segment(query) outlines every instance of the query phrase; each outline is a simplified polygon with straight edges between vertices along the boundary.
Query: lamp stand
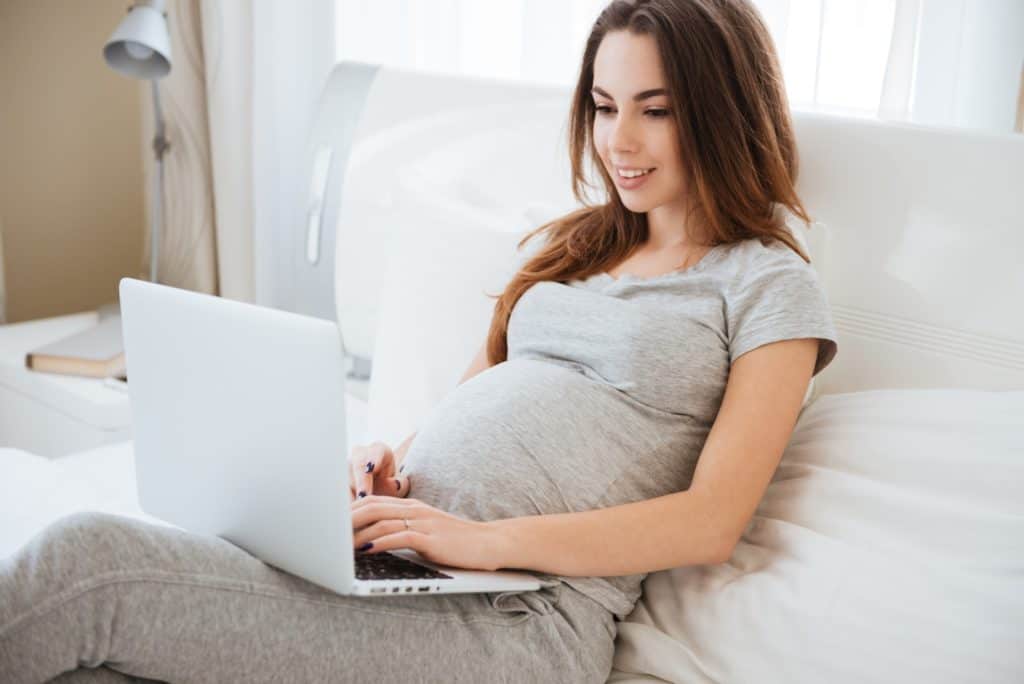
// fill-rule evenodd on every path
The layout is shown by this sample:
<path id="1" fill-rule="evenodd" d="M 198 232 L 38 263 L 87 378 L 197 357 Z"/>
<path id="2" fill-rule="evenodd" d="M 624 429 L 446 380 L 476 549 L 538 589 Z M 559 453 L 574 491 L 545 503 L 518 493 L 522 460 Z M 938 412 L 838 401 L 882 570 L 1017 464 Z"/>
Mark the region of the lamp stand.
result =
<path id="1" fill-rule="evenodd" d="M 159 89 L 155 78 L 151 82 L 155 122 L 155 133 L 153 141 L 153 150 L 156 162 L 155 189 L 153 196 L 153 209 L 150 225 L 151 231 L 150 280 L 154 283 L 158 282 L 158 265 L 159 242 L 162 231 L 163 215 L 164 170 L 163 159 L 165 153 L 169 147 L 169 143 L 165 136 L 165 125 L 160 104 Z"/>
<path id="2" fill-rule="evenodd" d="M 151 244 L 150 267 L 150 282 L 158 283 L 158 268 L 159 242 L 163 224 L 164 186 L 164 169 L 163 158 L 170 145 L 165 135 L 165 124 L 160 103 L 157 81 L 154 79 L 150 81 L 153 100 L 155 123 L 155 132 L 152 144 L 156 166 L 150 225 L 150 240 Z M 103 305 L 98 308 L 99 321 L 111 316 L 120 315 L 119 302 L 115 301 Z"/>

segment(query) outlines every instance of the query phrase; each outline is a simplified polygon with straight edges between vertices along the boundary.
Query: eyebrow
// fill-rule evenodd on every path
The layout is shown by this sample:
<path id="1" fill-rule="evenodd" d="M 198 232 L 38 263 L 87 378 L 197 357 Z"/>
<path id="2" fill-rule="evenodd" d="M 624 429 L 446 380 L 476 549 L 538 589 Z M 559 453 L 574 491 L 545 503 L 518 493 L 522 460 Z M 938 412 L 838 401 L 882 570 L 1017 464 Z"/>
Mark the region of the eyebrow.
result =
<path id="1" fill-rule="evenodd" d="M 667 90 L 663 88 L 657 88 L 655 89 L 645 90 L 633 96 L 633 100 L 637 102 L 660 95 L 668 95 Z M 599 87 L 593 87 L 591 92 L 599 94 L 610 99 L 614 99 L 606 91 Z"/>

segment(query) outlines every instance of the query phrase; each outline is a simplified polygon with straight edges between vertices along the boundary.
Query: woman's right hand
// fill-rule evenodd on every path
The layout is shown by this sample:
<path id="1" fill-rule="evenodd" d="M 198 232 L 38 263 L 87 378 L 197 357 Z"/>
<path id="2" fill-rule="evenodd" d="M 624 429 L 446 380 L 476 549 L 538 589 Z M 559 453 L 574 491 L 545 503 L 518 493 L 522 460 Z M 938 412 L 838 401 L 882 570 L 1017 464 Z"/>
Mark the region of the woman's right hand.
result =
<path id="1" fill-rule="evenodd" d="M 392 449 L 382 442 L 375 442 L 369 445 L 354 447 L 349 459 L 350 469 L 350 500 L 354 501 L 358 497 L 372 494 L 377 495 L 404 498 L 408 496 L 411 485 L 408 475 L 403 475 L 396 471 L 396 461 Z"/>

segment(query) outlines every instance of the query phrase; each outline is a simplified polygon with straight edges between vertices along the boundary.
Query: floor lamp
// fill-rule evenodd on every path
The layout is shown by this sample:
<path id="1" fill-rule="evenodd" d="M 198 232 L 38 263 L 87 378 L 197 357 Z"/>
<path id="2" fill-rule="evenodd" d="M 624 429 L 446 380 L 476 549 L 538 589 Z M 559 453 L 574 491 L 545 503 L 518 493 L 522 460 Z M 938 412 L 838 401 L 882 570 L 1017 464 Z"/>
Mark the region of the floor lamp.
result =
<path id="1" fill-rule="evenodd" d="M 163 157 L 170 145 L 166 139 L 157 81 L 170 73 L 172 61 L 170 41 L 165 12 L 165 0 L 135 0 L 103 49 L 104 58 L 109 66 L 119 73 L 132 78 L 150 80 L 155 120 L 155 131 L 153 146 L 156 164 L 155 190 L 152 197 L 153 207 L 150 223 L 151 250 L 150 261 L 150 281 L 158 282 L 158 250 L 163 221 L 164 189 L 164 176 Z"/>
<path id="2" fill-rule="evenodd" d="M 104 58 L 112 69 L 130 78 L 150 80 L 156 124 L 153 145 L 157 168 L 151 220 L 151 250 L 150 281 L 157 282 L 157 265 L 159 241 L 163 220 L 163 157 L 168 147 L 156 80 L 168 75 L 171 68 L 171 52 L 164 0 L 135 0 L 103 49 Z M 123 341 L 119 303 L 103 305 L 98 310 L 99 324 L 94 328 L 73 335 L 61 341 L 61 356 L 95 361 L 100 353 L 104 365 L 98 371 L 107 376 L 103 382 L 124 390 L 127 369 Z M 33 353 L 26 355 L 26 366 L 35 369 Z M 94 375 L 97 369 L 92 369 L 85 375 Z"/>

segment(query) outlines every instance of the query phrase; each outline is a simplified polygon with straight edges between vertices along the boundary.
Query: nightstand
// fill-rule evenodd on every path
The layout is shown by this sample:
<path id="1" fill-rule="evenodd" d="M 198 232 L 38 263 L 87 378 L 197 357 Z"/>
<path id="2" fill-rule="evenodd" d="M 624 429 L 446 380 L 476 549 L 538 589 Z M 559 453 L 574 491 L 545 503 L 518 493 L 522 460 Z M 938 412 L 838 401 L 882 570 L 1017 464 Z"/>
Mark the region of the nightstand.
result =
<path id="1" fill-rule="evenodd" d="M 16 448 L 51 458 L 112 443 L 131 440 L 131 413 L 128 393 L 108 386 L 100 379 L 37 372 L 25 368 L 25 355 L 30 350 L 95 325 L 99 322 L 99 312 L 90 311 L 81 313 L 0 326 L 0 446 Z"/>

